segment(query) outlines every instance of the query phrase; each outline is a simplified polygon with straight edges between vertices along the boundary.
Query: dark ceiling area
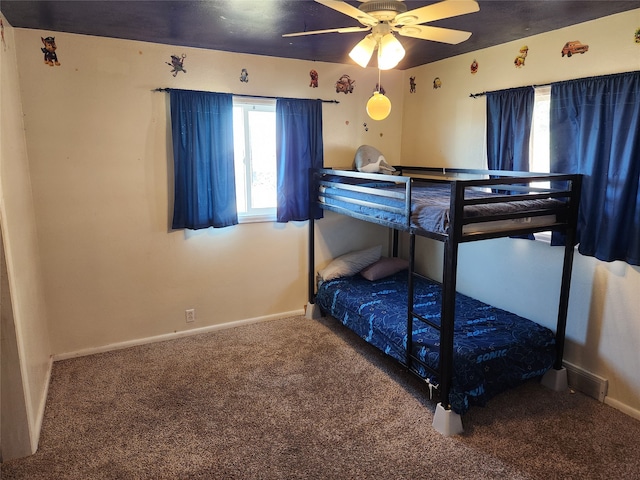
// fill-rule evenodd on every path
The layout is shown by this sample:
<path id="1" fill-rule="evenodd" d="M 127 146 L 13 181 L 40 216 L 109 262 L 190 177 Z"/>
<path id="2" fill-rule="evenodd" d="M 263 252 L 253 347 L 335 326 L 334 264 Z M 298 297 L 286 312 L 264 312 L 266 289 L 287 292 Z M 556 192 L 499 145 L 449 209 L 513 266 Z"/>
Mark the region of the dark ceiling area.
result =
<path id="1" fill-rule="evenodd" d="M 196 47 L 223 51 L 346 64 L 353 63 L 347 54 L 367 33 L 332 33 L 284 38 L 282 34 L 305 31 L 361 26 L 355 19 L 311 0 L 241 0 L 173 1 L 165 0 L 89 1 L 1 0 L 0 9 L 12 27 L 81 34 L 151 42 L 175 46 Z M 431 22 L 427 25 L 473 32 L 469 39 L 456 45 L 398 36 L 407 53 L 396 69 L 406 69 L 462 54 L 640 7 L 640 1 L 506 0 L 479 0 L 480 11 L 473 13 Z M 406 0 L 407 9 L 411 10 L 438 2 Z M 358 1 L 347 1 L 355 8 L 362 4 Z"/>

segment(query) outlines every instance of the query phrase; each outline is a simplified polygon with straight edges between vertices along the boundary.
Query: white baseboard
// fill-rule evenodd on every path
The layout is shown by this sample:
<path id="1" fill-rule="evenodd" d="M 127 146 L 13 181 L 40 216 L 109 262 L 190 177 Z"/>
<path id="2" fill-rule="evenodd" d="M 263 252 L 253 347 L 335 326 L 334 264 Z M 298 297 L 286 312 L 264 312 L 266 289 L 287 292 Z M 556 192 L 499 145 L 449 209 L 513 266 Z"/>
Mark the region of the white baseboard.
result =
<path id="1" fill-rule="evenodd" d="M 198 328 L 132 340 L 91 348 L 85 349 L 79 351 L 57 354 L 53 356 L 53 361 L 59 361 L 67 359 L 107 352 L 142 345 L 170 340 L 210 332 L 266 321 L 274 320 L 293 316 L 304 315 L 304 309 L 292 311 L 224 323 Z"/>
<path id="2" fill-rule="evenodd" d="M 631 407 L 617 400 L 611 398 L 611 397 L 607 396 L 604 401 L 604 403 L 624 413 L 629 416 L 634 418 L 640 421 L 640 410 Z"/>

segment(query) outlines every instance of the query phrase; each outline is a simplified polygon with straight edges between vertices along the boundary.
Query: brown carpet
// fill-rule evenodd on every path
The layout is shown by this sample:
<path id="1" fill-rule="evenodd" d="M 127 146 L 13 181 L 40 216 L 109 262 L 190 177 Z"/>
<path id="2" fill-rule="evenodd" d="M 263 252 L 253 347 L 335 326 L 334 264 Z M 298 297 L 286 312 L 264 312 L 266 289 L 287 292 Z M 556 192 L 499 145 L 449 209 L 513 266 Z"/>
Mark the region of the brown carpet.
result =
<path id="1" fill-rule="evenodd" d="M 318 479 L 408 479 L 431 478 L 464 479 L 640 479 L 640 422 L 579 393 L 555 393 L 533 382 L 494 398 L 486 408 L 472 408 L 463 418 L 465 434 L 451 437 L 440 436 L 431 426 L 435 403 L 425 398 L 425 386 L 391 360 L 331 319 L 315 321 L 294 317 L 54 363 L 38 453 L 30 457 L 3 463 L 1 479 L 266 479 L 293 478 Z"/>

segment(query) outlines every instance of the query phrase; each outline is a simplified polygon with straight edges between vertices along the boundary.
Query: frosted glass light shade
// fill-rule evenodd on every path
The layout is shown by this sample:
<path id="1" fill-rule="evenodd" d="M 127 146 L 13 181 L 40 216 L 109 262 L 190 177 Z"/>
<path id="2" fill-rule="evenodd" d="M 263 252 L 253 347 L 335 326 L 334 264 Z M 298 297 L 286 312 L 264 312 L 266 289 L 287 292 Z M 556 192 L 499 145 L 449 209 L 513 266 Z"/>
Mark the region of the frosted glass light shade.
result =
<path id="1" fill-rule="evenodd" d="M 382 37 L 378 51 L 378 68 L 381 70 L 387 70 L 395 67 L 405 56 L 405 51 L 401 44 L 393 34 L 389 33 Z"/>
<path id="2" fill-rule="evenodd" d="M 359 65 L 364 68 L 366 67 L 372 56 L 376 46 L 376 41 L 370 33 L 354 47 L 348 55 Z"/>
<path id="3" fill-rule="evenodd" d="M 378 92 L 374 92 L 373 96 L 369 99 L 366 105 L 366 109 L 368 116 L 374 120 L 382 120 L 386 118 L 390 113 L 391 109 L 391 103 L 389 99 L 384 95 Z"/>

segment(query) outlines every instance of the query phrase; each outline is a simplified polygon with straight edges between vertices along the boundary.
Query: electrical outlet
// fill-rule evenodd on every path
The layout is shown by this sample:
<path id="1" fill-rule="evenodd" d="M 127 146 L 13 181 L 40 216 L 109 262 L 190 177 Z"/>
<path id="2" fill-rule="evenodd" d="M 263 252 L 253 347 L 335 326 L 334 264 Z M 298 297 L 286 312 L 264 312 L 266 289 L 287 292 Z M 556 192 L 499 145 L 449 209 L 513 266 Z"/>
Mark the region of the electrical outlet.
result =
<path id="1" fill-rule="evenodd" d="M 188 309 L 186 310 L 185 311 L 185 317 L 186 323 L 191 323 L 195 322 L 195 309 Z"/>

